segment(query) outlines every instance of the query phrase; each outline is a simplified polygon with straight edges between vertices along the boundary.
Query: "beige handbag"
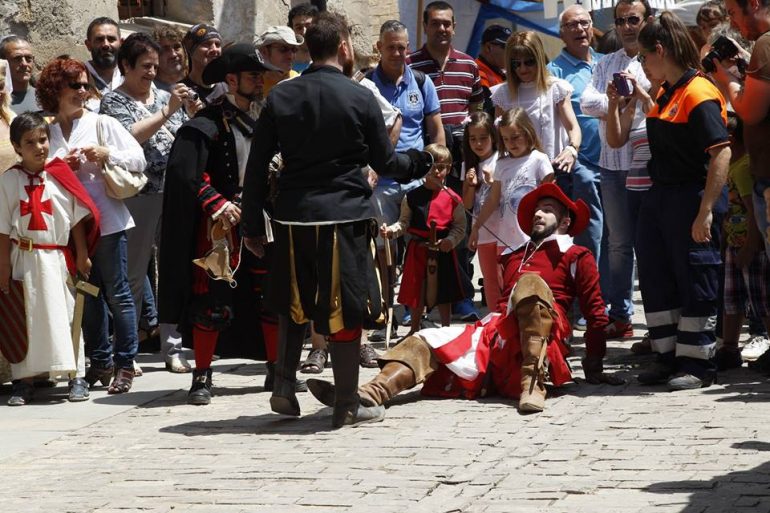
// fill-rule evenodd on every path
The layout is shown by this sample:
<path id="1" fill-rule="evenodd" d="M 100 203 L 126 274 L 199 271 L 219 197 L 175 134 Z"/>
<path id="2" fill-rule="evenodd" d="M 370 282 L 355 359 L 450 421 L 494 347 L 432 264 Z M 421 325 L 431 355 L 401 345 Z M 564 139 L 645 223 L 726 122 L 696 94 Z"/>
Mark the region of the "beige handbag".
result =
<path id="1" fill-rule="evenodd" d="M 148 180 L 144 172 L 131 172 L 118 165 L 110 164 L 107 160 L 102 167 L 102 173 L 105 185 L 107 196 L 116 199 L 122 200 L 136 196 L 146 184 Z M 103 115 L 99 115 L 97 123 L 97 138 L 99 146 L 106 146 L 103 134 Z"/>

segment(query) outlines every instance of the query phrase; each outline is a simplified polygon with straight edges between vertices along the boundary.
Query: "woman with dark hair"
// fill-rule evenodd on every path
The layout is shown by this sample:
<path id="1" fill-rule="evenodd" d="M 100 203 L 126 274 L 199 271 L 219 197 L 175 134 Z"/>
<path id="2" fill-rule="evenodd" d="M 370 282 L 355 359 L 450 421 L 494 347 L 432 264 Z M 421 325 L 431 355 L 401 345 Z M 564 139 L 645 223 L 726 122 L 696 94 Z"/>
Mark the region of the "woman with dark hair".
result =
<path id="1" fill-rule="evenodd" d="M 135 306 L 139 328 L 149 333 L 158 326 L 157 314 L 154 295 L 148 275 L 148 269 L 157 243 L 163 200 L 163 188 L 167 162 L 177 129 L 188 119 L 183 107 L 190 94 L 188 87 L 180 83 L 173 85 L 169 92 L 160 90 L 154 85 L 159 63 L 160 46 L 145 33 L 133 33 L 125 39 L 118 53 L 118 66 L 124 78 L 122 85 L 104 96 L 101 102 L 101 112 L 118 120 L 142 146 L 147 165 L 144 171 L 149 181 L 139 195 L 124 201 L 136 225 L 127 235 L 127 263 L 129 283 Z M 167 368 L 173 372 L 189 372 L 191 368 L 181 352 L 181 338 L 171 336 L 180 342 L 169 349 L 165 357 Z M 162 335 L 172 335 L 168 329 Z"/>
<path id="2" fill-rule="evenodd" d="M 137 327 L 135 311 L 128 283 L 126 264 L 126 231 L 134 227 L 133 220 L 123 201 L 107 196 L 103 174 L 103 164 L 108 162 L 134 172 L 145 170 L 146 163 L 141 147 L 118 121 L 108 116 L 100 116 L 85 109 L 84 105 L 89 95 L 89 77 L 84 63 L 71 59 L 54 59 L 43 69 L 37 84 L 37 98 L 43 110 L 55 114 L 50 129 L 49 157 L 61 157 L 75 172 L 101 213 L 101 236 L 92 259 L 93 266 L 89 280 L 100 288 L 99 298 L 87 297 L 83 328 L 84 338 L 91 349 L 91 365 L 85 376 L 90 386 L 99 381 L 104 385 L 110 383 L 108 393 L 124 393 L 130 390 L 134 375 L 133 365 L 137 350 Z M 109 340 L 107 308 L 111 311 L 114 331 L 114 343 Z M 100 126 L 102 131 L 101 144 L 97 131 Z"/>
<path id="3" fill-rule="evenodd" d="M 667 382 L 671 390 L 691 389 L 709 386 L 715 379 L 715 328 L 719 287 L 718 278 L 721 216 L 724 212 L 722 193 L 726 178 L 731 154 L 726 126 L 726 103 L 716 86 L 701 74 L 698 50 L 681 21 L 673 13 L 665 12 L 658 19 L 647 24 L 639 34 L 639 59 L 646 74 L 653 81 L 662 81 L 662 87 L 647 117 L 647 128 L 651 157 L 648 167 L 652 185 L 641 203 L 637 233 L 637 254 L 639 274 L 645 277 L 640 283 L 645 312 L 653 351 L 660 352 L 660 363 L 637 377 L 644 384 Z"/>

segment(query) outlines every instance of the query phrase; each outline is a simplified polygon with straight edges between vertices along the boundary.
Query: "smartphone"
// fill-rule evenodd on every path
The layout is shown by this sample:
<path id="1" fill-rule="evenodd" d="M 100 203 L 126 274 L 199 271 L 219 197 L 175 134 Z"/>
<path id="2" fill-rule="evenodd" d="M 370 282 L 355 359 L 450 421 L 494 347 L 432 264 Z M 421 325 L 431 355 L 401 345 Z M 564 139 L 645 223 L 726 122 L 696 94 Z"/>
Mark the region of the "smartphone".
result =
<path id="1" fill-rule="evenodd" d="M 631 96 L 633 92 L 633 86 L 631 82 L 620 73 L 618 72 L 613 74 L 613 84 L 616 89 L 621 96 L 626 97 Z"/>

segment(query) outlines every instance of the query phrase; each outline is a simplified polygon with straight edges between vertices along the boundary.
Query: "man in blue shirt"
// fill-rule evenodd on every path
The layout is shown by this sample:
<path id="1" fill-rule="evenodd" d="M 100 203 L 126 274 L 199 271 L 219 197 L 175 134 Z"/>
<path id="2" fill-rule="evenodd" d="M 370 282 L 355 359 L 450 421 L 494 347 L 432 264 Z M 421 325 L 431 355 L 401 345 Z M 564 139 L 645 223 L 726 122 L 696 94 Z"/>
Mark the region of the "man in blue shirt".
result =
<path id="1" fill-rule="evenodd" d="M 426 132 L 431 143 L 446 145 L 441 117 L 440 104 L 433 81 L 424 75 L 419 79 L 406 63 L 409 45 L 407 28 L 400 21 L 389 20 L 382 25 L 377 46 L 381 59 L 379 64 L 368 76 L 374 83 L 384 98 L 401 112 L 402 124 L 395 151 L 405 151 L 409 149 L 423 150 Z M 381 218 L 378 222 L 390 225 L 398 220 L 401 202 L 405 193 L 423 183 L 419 180 L 403 186 L 389 178 L 380 177 L 374 192 L 374 198 L 379 207 Z M 377 330 L 370 335 L 369 340 L 380 341 L 385 339 L 384 330 Z"/>
<path id="2" fill-rule="evenodd" d="M 590 46 L 593 36 L 592 21 L 589 13 L 579 5 L 572 5 L 563 11 L 560 20 L 560 35 L 565 45 L 562 51 L 548 66 L 550 73 L 569 82 L 574 88 L 571 100 L 583 136 L 578 157 L 579 164 L 572 172 L 572 195 L 574 200 L 581 199 L 589 206 L 591 216 L 588 228 L 574 240 L 577 244 L 587 247 L 593 254 L 597 262 L 600 262 L 600 252 L 603 228 L 603 212 L 599 194 L 600 172 L 598 165 L 601 148 L 598 119 L 582 113 L 579 100 L 586 86 L 591 84 L 593 69 L 602 55 L 594 51 Z"/>

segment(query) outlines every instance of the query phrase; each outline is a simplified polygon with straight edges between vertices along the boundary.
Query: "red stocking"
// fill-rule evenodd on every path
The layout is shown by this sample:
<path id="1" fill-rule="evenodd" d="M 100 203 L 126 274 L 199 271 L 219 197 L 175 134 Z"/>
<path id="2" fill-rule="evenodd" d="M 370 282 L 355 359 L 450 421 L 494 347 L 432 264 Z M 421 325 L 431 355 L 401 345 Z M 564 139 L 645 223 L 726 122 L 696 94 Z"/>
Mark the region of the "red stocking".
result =
<path id="1" fill-rule="evenodd" d="M 193 346 L 196 365 L 196 370 L 204 370 L 210 368 L 218 337 L 218 332 L 208 329 L 197 324 L 193 326 Z"/>

